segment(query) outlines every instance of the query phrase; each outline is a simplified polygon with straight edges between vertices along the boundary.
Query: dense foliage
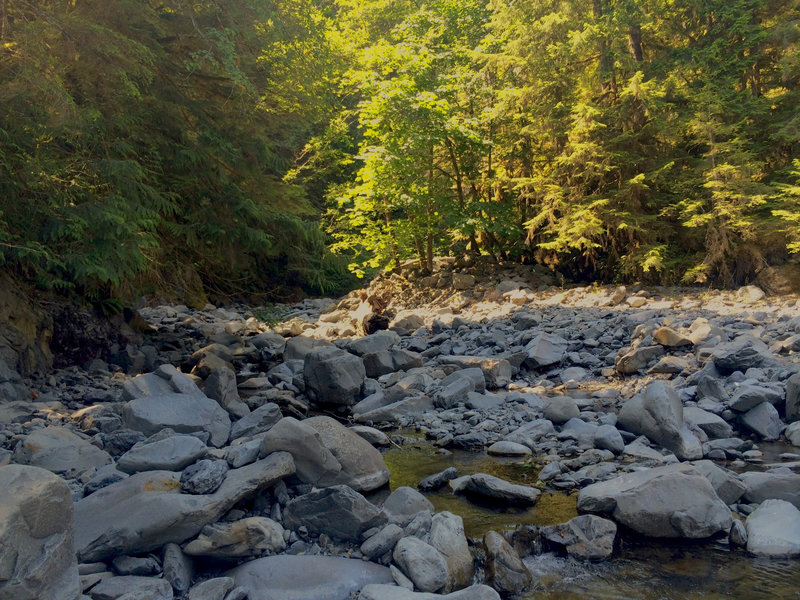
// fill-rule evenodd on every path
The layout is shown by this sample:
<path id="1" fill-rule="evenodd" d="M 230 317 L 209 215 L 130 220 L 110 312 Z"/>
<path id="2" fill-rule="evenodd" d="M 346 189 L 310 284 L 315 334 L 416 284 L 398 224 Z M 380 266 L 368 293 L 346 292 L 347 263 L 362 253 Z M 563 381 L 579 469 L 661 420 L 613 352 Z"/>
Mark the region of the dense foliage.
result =
<path id="1" fill-rule="evenodd" d="M 180 286 L 233 294 L 260 290 L 279 294 L 294 286 L 325 293 L 343 281 L 345 264 L 361 273 L 413 257 L 429 268 L 436 254 L 472 254 L 543 263 L 582 277 L 732 284 L 750 280 L 767 262 L 787 261 L 800 247 L 800 0 L 535 0 L 162 0 L 71 0 L 0 0 L 0 262 L 43 288 L 70 289 L 94 299 Z"/>
<path id="2" fill-rule="evenodd" d="M 798 197 L 796 161 L 800 153 L 800 3 L 795 0 L 691 0 L 684 2 L 614 0 L 517 2 L 512 0 L 425 0 L 418 2 L 341 2 L 339 26 L 353 32 L 347 39 L 362 40 L 351 52 L 358 57 L 345 80 L 345 92 L 358 95 L 359 102 L 342 113 L 358 125 L 357 171 L 353 179 L 331 189 L 331 229 L 340 248 L 357 252 L 356 267 L 369 267 L 416 255 L 424 265 L 434 253 L 471 252 L 556 265 L 578 276 L 735 284 L 753 277 L 768 260 L 786 260 L 787 250 L 798 251 Z"/>

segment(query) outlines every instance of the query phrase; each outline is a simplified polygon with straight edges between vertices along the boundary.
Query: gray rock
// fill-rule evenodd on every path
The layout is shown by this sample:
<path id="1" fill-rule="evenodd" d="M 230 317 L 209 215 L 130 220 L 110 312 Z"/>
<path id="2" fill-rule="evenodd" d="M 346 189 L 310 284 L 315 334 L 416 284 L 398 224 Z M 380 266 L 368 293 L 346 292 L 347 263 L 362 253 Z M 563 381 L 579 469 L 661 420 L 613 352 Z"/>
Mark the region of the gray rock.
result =
<path id="1" fill-rule="evenodd" d="M 800 447 L 800 421 L 794 421 L 785 429 L 784 434 L 786 438 L 791 444 L 795 446 Z"/>
<path id="2" fill-rule="evenodd" d="M 621 374 L 634 374 L 648 367 L 652 361 L 663 356 L 665 352 L 663 346 L 657 345 L 651 346 L 640 346 L 631 350 L 617 358 L 615 365 L 616 370 Z"/>
<path id="3" fill-rule="evenodd" d="M 179 545 L 175 543 L 168 543 L 164 546 L 162 562 L 163 577 L 170 583 L 174 591 L 180 596 L 189 589 L 194 576 L 194 568 L 192 559 L 184 553 Z"/>
<path id="4" fill-rule="evenodd" d="M 765 440 L 777 440 L 780 436 L 783 426 L 777 410 L 773 405 L 767 402 L 764 402 L 751 409 L 740 417 L 741 424 L 749 430 L 755 433 Z"/>
<path id="5" fill-rule="evenodd" d="M 231 428 L 230 435 L 231 440 L 243 437 L 251 436 L 268 431 L 282 418 L 282 414 L 278 405 L 270 402 L 261 406 L 234 423 Z"/>
<path id="6" fill-rule="evenodd" d="M 394 563 L 413 581 L 416 588 L 424 592 L 439 592 L 448 582 L 448 571 L 447 564 L 441 553 L 432 546 L 418 538 L 412 536 L 402 538 L 396 545 L 393 552 Z"/>
<path id="7" fill-rule="evenodd" d="M 306 355 L 303 370 L 306 386 L 306 393 L 312 401 L 324 404 L 334 404 L 351 406 L 358 400 L 366 374 L 363 360 L 359 357 L 346 351 L 335 348 L 324 348 L 313 351 Z"/>
<path id="8" fill-rule="evenodd" d="M 524 348 L 527 353 L 527 357 L 524 362 L 528 368 L 533 369 L 547 367 L 561 362 L 566 355 L 566 350 L 568 345 L 568 341 L 556 335 L 547 333 L 540 333 L 531 340 Z"/>
<path id="9" fill-rule="evenodd" d="M 221 522 L 205 526 L 198 537 L 185 546 L 184 552 L 191 556 L 203 556 L 219 558 L 239 558 L 259 556 L 265 552 L 275 553 L 283 551 L 286 547 L 283 527 L 271 519 L 263 517 L 250 517 L 229 523 Z"/>
<path id="10" fill-rule="evenodd" d="M 387 584 L 393 581 L 389 568 L 372 563 L 360 560 L 326 556 L 298 556 L 283 555 L 263 558 L 248 562 L 226 573 L 234 578 L 235 584 L 249 590 L 249 600 L 347 600 L 353 594 L 368 584 Z"/>
<path id="11" fill-rule="evenodd" d="M 529 456 L 533 453 L 529 447 L 514 442 L 506 441 L 497 441 L 487 448 L 488 455 L 520 457 Z"/>
<path id="12" fill-rule="evenodd" d="M 434 409 L 434 404 L 428 396 L 422 395 L 413 395 L 403 400 L 398 401 L 382 407 L 355 415 L 355 420 L 360 423 L 394 423 L 404 417 L 417 416 L 423 413 Z"/>
<path id="13" fill-rule="evenodd" d="M 512 484 L 502 479 L 483 473 L 479 473 L 471 475 L 464 488 L 465 492 L 472 493 L 487 498 L 510 504 L 532 505 L 536 503 L 541 493 L 538 489 L 525 485 Z"/>
<path id="14" fill-rule="evenodd" d="M 390 522 L 404 526 L 409 523 L 416 514 L 421 511 L 426 511 L 432 514 L 434 510 L 433 504 L 419 492 L 411 487 L 402 486 L 397 488 L 387 497 L 382 506 L 389 519 Z"/>
<path id="15" fill-rule="evenodd" d="M 225 599 L 227 594 L 234 588 L 235 584 L 233 578 L 229 577 L 216 577 L 202 582 L 192 587 L 189 591 L 187 596 L 187 600 L 221 600 Z"/>
<path id="16" fill-rule="evenodd" d="M 750 367 L 757 367 L 774 361 L 774 357 L 762 341 L 748 334 L 743 334 L 732 341 L 716 345 L 710 354 L 709 358 L 722 373 L 729 373 L 739 370 L 743 372 Z"/>
<path id="17" fill-rule="evenodd" d="M 653 338 L 658 344 L 670 348 L 685 346 L 689 346 L 693 344 L 692 340 L 688 337 L 669 327 L 661 327 L 653 333 Z"/>
<path id="18" fill-rule="evenodd" d="M 291 417 L 284 417 L 264 435 L 261 447 L 261 456 L 265 456 L 273 452 L 284 451 L 289 453 L 293 456 L 298 476 L 302 481 L 316 486 L 323 487 L 336 484 L 341 470 L 341 464 L 325 446 L 319 433 L 313 428 L 306 424 Z"/>
<path id="19" fill-rule="evenodd" d="M 63 427 L 52 426 L 36 430 L 26 436 L 17 444 L 13 456 L 14 462 L 46 469 L 54 473 L 71 477 L 93 468 L 99 468 L 112 462 L 111 456 L 71 431 Z"/>
<path id="20" fill-rule="evenodd" d="M 764 501 L 756 510 L 747 517 L 746 523 L 748 552 L 755 555 L 775 558 L 800 556 L 800 510 L 795 506 L 785 501 L 777 499 L 770 499 Z"/>
<path id="21" fill-rule="evenodd" d="M 739 520 L 734 520 L 728 537 L 730 546 L 734 548 L 746 548 L 748 540 L 747 531 L 745 525 Z"/>
<path id="22" fill-rule="evenodd" d="M 779 499 L 792 503 L 795 507 L 800 508 L 800 475 L 790 472 L 753 472 L 740 473 L 739 477 L 746 487 L 744 498 L 749 503 L 761 503 L 769 499 Z"/>
<path id="23" fill-rule="evenodd" d="M 396 524 L 391 523 L 383 528 L 377 533 L 368 538 L 361 546 L 360 550 L 364 556 L 371 560 L 381 557 L 393 551 L 395 545 L 404 535 L 402 528 Z"/>
<path id="24" fill-rule="evenodd" d="M 382 584 L 370 584 L 361 589 L 358 600 L 500 600 L 500 595 L 489 586 L 479 584 L 445 595 L 422 592 L 414 592 L 401 586 Z"/>
<path id="25" fill-rule="evenodd" d="M 166 471 L 150 471 L 137 474 L 102 489 L 75 504 L 76 546 L 79 558 L 83 561 L 101 560 L 121 554 L 138 554 L 154 550 L 170 542 L 180 543 L 197 535 L 205 525 L 218 521 L 220 517 L 238 502 L 255 494 L 294 472 L 294 464 L 290 454 L 276 452 L 265 459 L 238 469 L 231 470 L 220 487 L 213 494 L 199 495 L 180 494 L 180 474 Z"/>
<path id="26" fill-rule="evenodd" d="M 441 386 L 446 387 L 458 382 L 467 382 L 470 391 L 481 393 L 485 392 L 486 384 L 486 379 L 482 370 L 478 367 L 468 367 L 466 368 L 461 368 L 453 372 L 441 380 Z"/>
<path id="27" fill-rule="evenodd" d="M 423 491 L 434 491 L 446 485 L 450 480 L 455 479 L 458 475 L 455 467 L 448 467 L 448 468 L 438 473 L 436 473 L 426 477 L 418 483 L 418 488 Z"/>
<path id="28" fill-rule="evenodd" d="M 200 495 L 211 494 L 221 486 L 227 475 L 229 468 L 227 462 L 223 460 L 203 459 L 188 467 L 182 471 L 180 478 L 180 487 L 182 492 L 189 494 L 196 494 Z"/>
<path id="29" fill-rule="evenodd" d="M 615 520 L 646 536 L 661 537 L 706 538 L 722 531 L 728 532 L 731 524 L 731 512 L 725 504 L 717 495 L 708 479 L 692 466 L 685 464 L 675 464 L 626 474 L 616 478 L 587 486 L 580 491 L 578 498 L 578 511 L 612 515 Z"/>
<path id="30" fill-rule="evenodd" d="M 349 427 L 349 429 L 364 439 L 373 446 L 385 447 L 391 444 L 389 437 L 381 431 L 372 427 L 358 425 Z"/>
<path id="31" fill-rule="evenodd" d="M 704 432 L 711 438 L 717 439 L 728 438 L 732 436 L 733 432 L 732 427 L 723 419 L 717 415 L 697 407 L 691 406 L 683 408 L 683 415 L 685 422 L 694 428 L 698 428 Z"/>
<path id="32" fill-rule="evenodd" d="M 764 402 L 768 402 L 774 405 L 780 405 L 784 403 L 785 397 L 785 393 L 783 389 L 762 384 L 744 384 L 737 388 L 729 403 L 730 408 L 739 412 L 746 412 Z"/>
<path id="33" fill-rule="evenodd" d="M 373 353 L 363 355 L 364 366 L 368 377 L 376 378 L 389 373 L 393 373 L 399 371 L 404 371 L 423 366 L 423 358 L 420 354 L 403 349 L 394 348 Z"/>
<path id="34" fill-rule="evenodd" d="M 607 424 L 598 426 L 595 432 L 593 442 L 595 448 L 608 450 L 618 455 L 623 453 L 625 445 L 621 433 L 612 425 Z"/>
<path id="35" fill-rule="evenodd" d="M 444 364 L 456 365 L 462 369 L 479 368 L 483 373 L 486 387 L 493 389 L 505 387 L 511 381 L 512 373 L 511 365 L 507 360 L 503 359 L 474 356 L 466 356 L 459 355 L 455 356 L 443 356 L 438 359 Z"/>
<path id="36" fill-rule="evenodd" d="M 360 494 L 348 486 L 338 485 L 320 490 L 316 490 L 293 499 L 286 506 L 284 512 L 284 525 L 291 530 L 304 526 L 313 534 L 325 534 L 335 540 L 342 541 L 358 542 L 364 532 L 373 527 L 380 527 L 387 523 L 386 515 L 377 507 L 369 502 Z"/>
<path id="37" fill-rule="evenodd" d="M 486 551 L 486 558 L 485 567 L 487 583 L 503 595 L 517 595 L 521 593 L 531 585 L 532 579 L 530 573 L 513 547 L 499 533 L 489 530 L 484 537 L 484 544 Z"/>
<path id="38" fill-rule="evenodd" d="M 554 434 L 555 430 L 552 422 L 545 419 L 536 419 L 526 423 L 507 435 L 504 439 L 506 440 L 525 445 L 532 449 L 535 449 L 538 441 L 547 436 Z"/>
<path id="39" fill-rule="evenodd" d="M 129 474 L 151 470 L 160 470 L 179 471 L 203 457 L 207 451 L 206 445 L 195 436 L 187 435 L 174 435 L 165 439 L 137 444 L 118 459 L 117 466 L 119 470 Z"/>
<path id="40" fill-rule="evenodd" d="M 238 468 L 256 461 L 260 453 L 263 440 L 263 436 L 257 436 L 245 442 L 232 444 L 224 449 L 224 458 L 228 463 L 231 468 Z"/>
<path id="41" fill-rule="evenodd" d="M 64 481 L 49 471 L 40 468 L 13 464 L 0 467 L 0 574 L 0 600 L 75 600 L 80 593 L 78 571 L 73 549 L 73 505 L 70 490 Z"/>
<path id="42" fill-rule="evenodd" d="M 359 435 L 350 429 L 345 427 L 333 418 L 325 416 L 318 416 L 304 420 L 303 424 L 309 426 L 318 433 L 323 444 L 333 455 L 339 463 L 341 468 L 335 481 L 339 484 L 347 485 L 360 492 L 372 491 L 381 487 L 388 483 L 390 474 L 381 453 Z"/>
<path id="43" fill-rule="evenodd" d="M 556 424 L 564 423 L 573 418 L 577 418 L 580 412 L 574 399 L 566 396 L 560 397 L 551 397 L 546 399 L 543 405 L 543 410 L 544 418 Z"/>
<path id="44" fill-rule="evenodd" d="M 134 576 L 107 577 L 101 581 L 88 592 L 92 600 L 124 600 L 132 599 L 141 600 L 173 600 L 173 589 L 166 580 L 157 578 Z"/>
<path id="45" fill-rule="evenodd" d="M 800 420 L 800 373 L 794 373 L 786 382 L 786 401 L 785 405 L 786 419 L 791 422 Z"/>
<path id="46" fill-rule="evenodd" d="M 180 372 L 174 365 L 165 364 L 157 368 L 154 372 L 137 376 L 127 381 L 123 385 L 122 399 L 126 401 L 144 397 L 168 395 L 176 393 L 202 396 L 203 394 L 191 378 Z"/>
<path id="47" fill-rule="evenodd" d="M 645 435 L 650 439 L 673 452 L 682 460 L 695 460 L 703 457 L 702 448 L 699 440 L 688 428 L 684 422 L 683 409 L 680 399 L 670 385 L 662 381 L 655 381 L 646 386 L 644 391 L 630 399 L 623 405 L 618 418 L 620 425 L 627 430 L 637 434 Z"/>
<path id="48" fill-rule="evenodd" d="M 746 486 L 735 473 L 726 469 L 720 467 L 710 460 L 700 460 L 692 463 L 695 467 L 700 472 L 709 480 L 718 496 L 728 505 L 736 503 L 746 491 Z"/>
<path id="49" fill-rule="evenodd" d="M 202 431 L 209 432 L 211 444 L 219 448 L 228 441 L 231 425 L 229 415 L 218 403 L 203 395 L 191 394 L 166 394 L 162 395 L 140 397 L 128 402 L 123 409 L 123 422 L 125 427 L 151 435 L 165 428 L 170 428 L 179 433 L 192 433 Z"/>
<path id="50" fill-rule="evenodd" d="M 617 530 L 616 524 L 612 521 L 593 515 L 581 515 L 561 524 L 541 528 L 541 534 L 550 544 L 565 550 L 567 554 L 579 560 L 587 560 L 598 561 L 610 558 L 613 553 Z"/>
<path id="51" fill-rule="evenodd" d="M 144 557 L 120 556 L 113 559 L 112 564 L 114 571 L 119 575 L 124 576 L 128 575 L 143 576 L 150 576 L 159 574 L 161 571 L 161 567 L 157 560 L 152 556 Z"/>
<path id="52" fill-rule="evenodd" d="M 346 347 L 348 351 L 359 356 L 363 356 L 367 354 L 376 353 L 381 351 L 388 350 L 400 342 L 400 337 L 395 331 L 380 331 L 375 333 L 349 342 Z"/>
<path id="53" fill-rule="evenodd" d="M 463 522 L 461 517 L 452 513 L 446 511 L 433 515 L 429 538 L 429 542 L 444 558 L 447 565 L 448 580 L 443 591 L 448 591 L 465 587 L 471 582 L 474 572 L 473 561 L 465 534 Z"/>
<path id="54" fill-rule="evenodd" d="M 249 407 L 241 399 L 238 392 L 236 377 L 235 373 L 226 366 L 223 366 L 213 371 L 206 380 L 204 388 L 204 393 L 210 398 L 216 401 L 233 417 L 238 418 L 242 418 L 248 415 L 250 411 Z"/>

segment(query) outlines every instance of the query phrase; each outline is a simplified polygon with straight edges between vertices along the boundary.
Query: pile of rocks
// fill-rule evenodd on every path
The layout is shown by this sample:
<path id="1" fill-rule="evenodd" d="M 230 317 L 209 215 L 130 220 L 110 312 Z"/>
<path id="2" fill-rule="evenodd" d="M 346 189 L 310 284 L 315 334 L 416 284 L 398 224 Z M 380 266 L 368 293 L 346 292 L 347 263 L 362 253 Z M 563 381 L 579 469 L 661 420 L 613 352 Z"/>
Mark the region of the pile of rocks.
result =
<path id="1" fill-rule="evenodd" d="M 435 291 L 433 304 L 399 305 L 404 290 L 395 293 L 388 330 L 358 337 L 365 302 L 355 293 L 338 302 L 309 300 L 284 310 L 283 322 L 270 328 L 245 307 L 196 311 L 183 307 L 157 307 L 140 311 L 156 331 L 145 348 L 131 348 L 130 372 L 149 364 L 153 371 L 133 377 L 101 361 L 55 373 L 44 380 L 24 381 L 0 363 L 0 465 L 0 543 L 0 598 L 89 598 L 93 600 L 179 597 L 220 600 L 305 598 L 420 599 L 439 597 L 467 600 L 519 594 L 534 582 L 522 559 L 535 552 L 556 551 L 587 561 L 612 557 L 619 529 L 654 538 L 704 538 L 727 535 L 732 545 L 762 556 L 800 556 L 800 455 L 789 450 L 770 463 L 757 444 L 777 440 L 800 444 L 800 320 L 796 299 L 767 300 L 754 289 L 706 297 L 686 292 L 676 296 L 619 288 L 543 289 L 520 276 L 500 281 L 444 270 L 423 285 Z M 580 517 L 556 526 L 486 533 L 482 540 L 467 540 L 460 515 L 437 512 L 420 491 L 400 486 L 381 502 L 376 494 L 391 478 L 379 449 L 404 438 L 380 430 L 415 428 L 436 445 L 537 460 L 542 466 L 537 487 L 510 482 L 485 474 L 437 473 L 419 483 L 422 492 L 442 487 L 500 505 L 535 505 L 542 490 L 578 493 Z"/>

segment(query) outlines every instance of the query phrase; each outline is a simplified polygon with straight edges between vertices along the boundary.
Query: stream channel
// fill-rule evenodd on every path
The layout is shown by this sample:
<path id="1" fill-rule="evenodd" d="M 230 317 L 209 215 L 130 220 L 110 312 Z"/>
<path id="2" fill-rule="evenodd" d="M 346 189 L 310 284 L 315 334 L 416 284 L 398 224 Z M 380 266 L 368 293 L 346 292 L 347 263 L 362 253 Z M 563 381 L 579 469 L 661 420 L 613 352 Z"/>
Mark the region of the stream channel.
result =
<path id="1" fill-rule="evenodd" d="M 544 554 L 524 559 L 534 578 L 535 585 L 520 600 L 628 599 L 656 600 L 669 599 L 712 599 L 731 598 L 748 600 L 800 598 L 800 560 L 753 558 L 743 551 L 730 551 L 726 539 L 695 543 L 651 540 L 622 536 L 619 550 L 611 560 L 599 563 L 582 562 L 553 554 Z M 422 478 L 452 466 L 457 468 L 459 476 L 480 472 L 488 473 L 516 483 L 535 484 L 540 466 L 534 461 L 493 457 L 483 452 L 454 451 L 448 455 L 429 442 L 419 440 L 386 450 L 384 457 L 391 474 L 391 490 L 401 486 L 415 487 Z M 564 522 L 576 516 L 577 493 L 543 493 L 535 507 L 529 509 L 509 508 L 477 504 L 462 496 L 452 494 L 447 486 L 439 491 L 426 494 L 437 512 L 446 510 L 462 516 L 467 537 L 481 538 L 487 530 L 507 531 L 518 525 L 549 525 Z"/>

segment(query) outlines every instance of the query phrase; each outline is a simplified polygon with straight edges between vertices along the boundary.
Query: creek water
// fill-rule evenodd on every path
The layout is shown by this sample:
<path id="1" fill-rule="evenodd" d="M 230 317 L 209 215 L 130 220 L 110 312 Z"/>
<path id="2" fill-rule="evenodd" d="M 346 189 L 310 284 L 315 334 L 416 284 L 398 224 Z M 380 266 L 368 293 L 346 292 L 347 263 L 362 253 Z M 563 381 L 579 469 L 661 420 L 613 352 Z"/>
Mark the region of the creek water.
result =
<path id="1" fill-rule="evenodd" d="M 599 563 L 582 562 L 552 554 L 529 557 L 524 561 L 534 576 L 535 585 L 521 600 L 633 599 L 652 600 L 713 600 L 725 598 L 748 600 L 800 598 L 800 560 L 755 559 L 742 551 L 729 551 L 726 541 L 696 542 L 655 541 L 622 536 L 619 552 L 611 560 Z M 536 484 L 540 464 L 533 461 L 492 457 L 483 452 L 454 451 L 450 454 L 443 453 L 431 443 L 421 440 L 386 450 L 384 457 L 391 474 L 391 490 L 401 486 L 415 487 L 422 478 L 452 466 L 457 468 L 459 476 L 480 472 L 488 473 L 516 483 Z M 499 509 L 493 505 L 476 503 L 445 488 L 426 495 L 437 511 L 447 510 L 462 516 L 467 536 L 479 538 L 490 529 L 501 531 L 514 529 L 518 525 L 546 525 L 564 522 L 577 515 L 576 507 L 577 495 L 544 492 L 536 506 L 530 509 L 516 508 Z"/>

